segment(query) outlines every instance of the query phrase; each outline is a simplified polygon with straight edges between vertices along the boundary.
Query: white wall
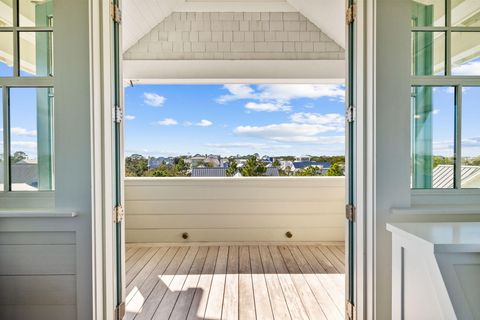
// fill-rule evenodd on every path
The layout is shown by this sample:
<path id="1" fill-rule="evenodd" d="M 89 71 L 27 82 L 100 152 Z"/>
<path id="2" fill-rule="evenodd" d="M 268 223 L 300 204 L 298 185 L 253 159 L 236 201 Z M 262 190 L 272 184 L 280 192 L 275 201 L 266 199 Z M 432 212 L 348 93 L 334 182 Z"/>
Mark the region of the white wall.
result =
<path id="1" fill-rule="evenodd" d="M 93 317 L 92 232 L 92 151 L 90 59 L 90 13 L 92 0 L 63 0 L 54 2 L 55 21 L 54 40 L 55 77 L 54 82 L 55 104 L 55 192 L 33 192 L 5 193 L 0 196 L 0 319 L 70 319 L 87 320 Z M 77 212 L 77 217 L 64 217 L 54 214 L 60 212 Z M 26 216 L 26 211 L 35 212 L 38 216 L 34 218 Z"/>
<path id="2" fill-rule="evenodd" d="M 311 60 L 344 60 L 344 50 L 304 16 L 297 12 L 174 12 L 160 23 L 128 50 L 124 55 L 124 59 L 129 60 L 234 60 L 286 60 L 290 59 Z"/>
<path id="3" fill-rule="evenodd" d="M 367 52 L 374 51 L 373 62 L 367 69 L 373 73 L 372 87 L 366 89 L 365 94 L 373 93 L 372 103 L 367 106 L 368 119 L 366 124 L 372 133 L 372 140 L 366 141 L 366 155 L 371 161 L 373 171 L 369 173 L 373 179 L 372 193 L 367 196 L 372 205 L 372 210 L 367 212 L 367 221 L 372 224 L 372 229 L 366 231 L 368 236 L 372 232 L 373 243 L 371 249 L 373 261 L 372 279 L 366 279 L 369 290 L 373 289 L 372 304 L 372 315 L 377 319 L 391 319 L 391 272 L 392 264 L 391 235 L 386 230 L 386 222 L 451 221 L 480 221 L 480 214 L 450 214 L 434 210 L 404 211 L 391 211 L 395 208 L 408 208 L 412 205 L 436 206 L 441 209 L 459 199 L 455 205 L 456 210 L 461 213 L 461 207 L 467 203 L 459 192 L 437 194 L 423 199 L 410 190 L 410 44 L 411 39 L 410 28 L 410 1 L 402 0 L 375 0 L 374 5 L 374 38 L 366 38 L 366 45 L 372 45 L 365 48 Z M 474 204 L 478 205 L 478 193 L 474 193 L 473 197 L 468 201 L 470 205 Z M 471 200 L 476 197 L 477 201 Z"/>
<path id="4" fill-rule="evenodd" d="M 260 177 L 258 178 L 129 178 L 125 179 L 126 205 L 126 242 L 184 242 L 181 236 L 183 232 L 188 232 L 190 236 L 189 241 L 286 241 L 285 232 L 290 230 L 293 234 L 291 241 L 344 241 L 345 203 L 344 177 L 300 177 L 276 177 L 270 178 Z"/>

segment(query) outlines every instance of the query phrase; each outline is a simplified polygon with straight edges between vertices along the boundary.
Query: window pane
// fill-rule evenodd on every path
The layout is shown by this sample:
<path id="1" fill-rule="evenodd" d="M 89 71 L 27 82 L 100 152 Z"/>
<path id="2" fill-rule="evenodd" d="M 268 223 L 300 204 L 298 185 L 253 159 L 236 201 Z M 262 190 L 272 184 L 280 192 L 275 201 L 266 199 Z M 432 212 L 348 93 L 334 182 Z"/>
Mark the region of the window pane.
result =
<path id="1" fill-rule="evenodd" d="M 445 75 L 445 32 L 412 32 L 412 74 L 420 76 L 437 75 Z"/>
<path id="2" fill-rule="evenodd" d="M 480 87 L 464 87 L 462 99 L 462 188 L 480 188 L 480 129 L 479 125 L 480 117 Z"/>
<path id="3" fill-rule="evenodd" d="M 11 177 L 12 191 L 18 191 L 41 190 L 53 190 L 53 93 L 52 89 L 44 88 L 14 88 L 10 90 L 10 101 Z"/>
<path id="4" fill-rule="evenodd" d="M 52 26 L 53 20 L 53 1 L 49 0 L 45 1 L 19 0 L 19 22 L 20 26 L 37 27 L 43 27 Z"/>
<path id="5" fill-rule="evenodd" d="M 13 36 L 12 32 L 0 32 L 0 77 L 9 77 L 13 76 Z"/>
<path id="6" fill-rule="evenodd" d="M 452 14 L 452 26 L 457 26 L 470 27 L 479 26 L 478 22 L 480 21 L 480 16 L 479 5 L 478 1 L 466 0 L 451 0 Z"/>
<path id="7" fill-rule="evenodd" d="M 20 32 L 20 70 L 21 76 L 53 76 L 53 55 L 52 48 L 53 36 L 51 32 Z"/>
<path id="8" fill-rule="evenodd" d="M 0 23 L 0 27 L 8 27 L 13 26 L 13 11 L 12 0 L 1 0 L 0 3 L 0 18 L 1 16 Z"/>
<path id="9" fill-rule="evenodd" d="M 445 0 L 437 0 L 425 1 L 419 0 L 421 1 L 412 1 L 412 26 L 416 27 L 427 26 L 445 26 Z"/>
<path id="10" fill-rule="evenodd" d="M 5 159 L 4 154 L 4 147 L 3 138 L 4 140 L 3 131 L 3 99 L 0 99 L 0 191 L 4 191 L 4 180 L 5 182 L 4 175 L 4 164 L 5 166 L 4 159 Z M 0 88 L 0 98 L 1 96 L 2 98 L 3 94 L 2 88 Z"/>
<path id="11" fill-rule="evenodd" d="M 412 88 L 412 187 L 424 189 L 435 188 L 453 188 L 454 184 L 454 139 L 455 135 L 454 130 L 455 125 L 454 90 L 450 87 L 417 86 Z"/>
<path id="12" fill-rule="evenodd" d="M 452 64 L 452 75 L 463 75 L 480 76 L 480 32 L 452 32 L 451 43 L 452 56 L 451 60 Z"/>

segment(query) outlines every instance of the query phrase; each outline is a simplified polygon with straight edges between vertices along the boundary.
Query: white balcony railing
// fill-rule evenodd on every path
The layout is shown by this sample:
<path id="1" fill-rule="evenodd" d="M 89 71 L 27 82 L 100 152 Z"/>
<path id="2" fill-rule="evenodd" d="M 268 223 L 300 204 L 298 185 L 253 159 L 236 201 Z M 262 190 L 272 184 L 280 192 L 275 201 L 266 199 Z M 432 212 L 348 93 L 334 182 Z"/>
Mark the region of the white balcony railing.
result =
<path id="1" fill-rule="evenodd" d="M 126 242 L 183 242 L 182 233 L 186 232 L 190 235 L 188 241 L 283 241 L 288 240 L 285 234 L 288 230 L 293 234 L 292 241 L 344 241 L 345 177 L 245 177 L 243 178 L 125 178 Z"/>

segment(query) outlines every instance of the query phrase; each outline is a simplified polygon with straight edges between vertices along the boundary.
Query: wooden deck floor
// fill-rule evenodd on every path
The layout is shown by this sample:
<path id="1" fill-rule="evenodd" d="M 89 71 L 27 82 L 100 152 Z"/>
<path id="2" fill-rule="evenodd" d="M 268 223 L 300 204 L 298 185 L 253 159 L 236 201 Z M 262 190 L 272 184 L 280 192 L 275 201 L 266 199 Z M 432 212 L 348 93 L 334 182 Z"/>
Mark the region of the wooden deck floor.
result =
<path id="1" fill-rule="evenodd" d="M 126 310 L 126 319 L 261 319 L 344 319 L 344 246 L 300 245 L 196 246 L 126 246 L 126 281 L 127 287 Z"/>

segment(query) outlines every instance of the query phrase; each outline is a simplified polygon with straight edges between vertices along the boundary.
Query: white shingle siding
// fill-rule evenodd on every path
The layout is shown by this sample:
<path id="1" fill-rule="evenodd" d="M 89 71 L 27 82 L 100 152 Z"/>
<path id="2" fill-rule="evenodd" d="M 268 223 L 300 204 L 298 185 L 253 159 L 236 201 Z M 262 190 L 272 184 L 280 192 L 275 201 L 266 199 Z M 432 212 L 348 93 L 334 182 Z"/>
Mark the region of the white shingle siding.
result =
<path id="1" fill-rule="evenodd" d="M 344 59 L 344 50 L 301 14 L 297 12 L 195 12 L 175 12 L 166 18 L 133 46 L 123 55 L 126 60 L 143 60 L 156 59 L 160 60 L 209 59 L 231 59 L 246 60 L 263 59 L 267 60 L 276 59 L 333 60 Z"/>

